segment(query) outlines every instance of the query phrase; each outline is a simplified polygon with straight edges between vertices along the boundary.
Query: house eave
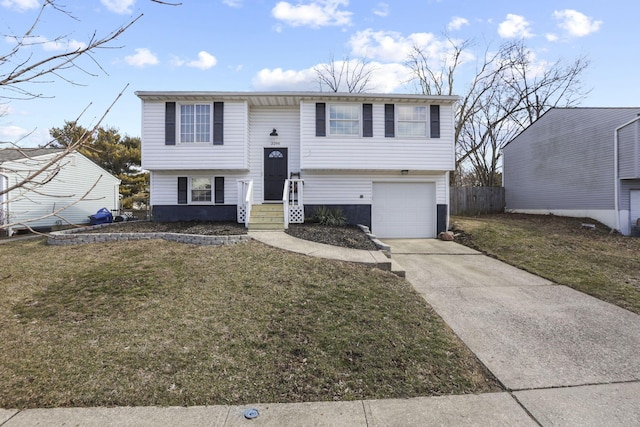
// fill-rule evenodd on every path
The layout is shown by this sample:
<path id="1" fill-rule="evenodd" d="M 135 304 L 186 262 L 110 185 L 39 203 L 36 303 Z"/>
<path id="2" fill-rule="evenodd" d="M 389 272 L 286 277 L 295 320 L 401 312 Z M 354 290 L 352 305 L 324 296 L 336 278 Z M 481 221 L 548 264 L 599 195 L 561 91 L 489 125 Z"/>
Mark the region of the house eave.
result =
<path id="1" fill-rule="evenodd" d="M 247 102 L 251 106 L 297 106 L 304 102 L 315 102 L 322 101 L 329 102 L 344 101 L 376 103 L 417 103 L 440 104 L 452 104 L 459 100 L 459 96 L 379 93 L 344 93 L 322 92 L 233 92 L 216 91 L 136 91 L 135 93 L 141 100 L 148 101 L 200 101 L 211 100 Z"/>

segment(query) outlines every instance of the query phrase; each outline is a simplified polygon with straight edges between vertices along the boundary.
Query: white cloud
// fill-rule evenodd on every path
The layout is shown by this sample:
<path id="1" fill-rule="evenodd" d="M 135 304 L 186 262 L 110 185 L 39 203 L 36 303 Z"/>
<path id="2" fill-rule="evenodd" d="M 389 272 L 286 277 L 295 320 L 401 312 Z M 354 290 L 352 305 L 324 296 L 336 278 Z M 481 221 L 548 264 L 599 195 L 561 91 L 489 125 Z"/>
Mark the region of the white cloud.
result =
<path id="1" fill-rule="evenodd" d="M 13 9 L 20 11 L 25 11 L 31 9 L 38 8 L 40 5 L 38 0 L 0 0 L 0 5 L 6 8 Z"/>
<path id="2" fill-rule="evenodd" d="M 198 54 L 198 59 L 191 61 L 186 64 L 187 66 L 197 68 L 202 70 L 206 70 L 211 68 L 215 66 L 218 60 L 212 55 L 205 51 L 200 51 Z"/>
<path id="3" fill-rule="evenodd" d="M 272 10 L 273 17 L 295 27 L 300 26 L 308 26 L 315 28 L 326 26 L 344 26 L 350 24 L 352 12 L 340 9 L 341 6 L 348 6 L 349 0 L 315 0 L 305 4 L 300 3 L 295 5 L 285 1 L 279 1 Z"/>
<path id="4" fill-rule="evenodd" d="M 565 30 L 568 35 L 574 37 L 582 37 L 594 32 L 598 31 L 603 21 L 596 21 L 589 17 L 575 10 L 569 9 L 560 11 L 554 11 L 553 16 L 555 19 L 559 21 L 558 25 L 561 29 Z"/>
<path id="5" fill-rule="evenodd" d="M 374 14 L 381 17 L 385 17 L 389 15 L 390 9 L 389 5 L 387 3 L 379 2 L 373 12 Z"/>
<path id="6" fill-rule="evenodd" d="M 141 68 L 150 65 L 155 65 L 159 63 L 158 59 L 149 49 L 145 48 L 135 48 L 135 54 L 124 57 L 126 63 L 132 66 Z"/>
<path id="7" fill-rule="evenodd" d="M 414 47 L 419 47 L 423 52 L 431 57 L 440 56 L 449 49 L 449 45 L 445 40 L 441 40 L 431 33 L 414 33 L 404 37 L 399 32 L 385 31 L 374 31 L 370 29 L 366 29 L 353 35 L 349 41 L 351 52 L 354 56 L 380 60 L 386 62 L 403 62 L 407 60 Z"/>
<path id="8" fill-rule="evenodd" d="M 10 104 L 0 104 L 0 117 L 5 116 L 10 114 L 14 111 Z"/>
<path id="9" fill-rule="evenodd" d="M 31 132 L 27 130 L 18 126 L 12 125 L 6 126 L 0 126 L 0 141 L 5 142 L 15 142 L 28 135 Z M 5 147 L 0 147 L 1 148 Z"/>
<path id="10" fill-rule="evenodd" d="M 223 0 L 222 3 L 230 7 L 237 8 L 238 8 L 242 7 L 243 3 L 243 1 L 241 0 Z"/>
<path id="11" fill-rule="evenodd" d="M 101 0 L 101 2 L 106 8 L 112 12 L 119 14 L 130 14 L 132 11 L 131 7 L 134 5 L 136 0 Z"/>
<path id="12" fill-rule="evenodd" d="M 296 90 L 318 90 L 315 71 L 311 68 L 300 70 L 284 70 L 281 68 L 270 69 L 266 68 L 259 71 L 252 80 L 252 85 L 255 90 L 262 91 L 272 91 L 285 90 L 289 91 Z"/>
<path id="13" fill-rule="evenodd" d="M 557 41 L 559 39 L 558 35 L 557 35 L 553 33 L 549 33 L 545 35 L 545 36 L 548 41 L 553 42 Z"/>
<path id="14" fill-rule="evenodd" d="M 284 70 L 280 68 L 272 69 L 263 69 L 252 79 L 252 86 L 254 90 L 265 91 L 272 91 L 319 90 L 319 86 L 315 69 L 316 67 L 320 67 L 324 64 L 317 64 L 316 66 L 300 70 Z M 410 69 L 404 65 L 396 63 L 384 64 L 377 62 L 371 62 L 366 65 L 373 70 L 369 86 L 369 92 L 376 93 L 389 93 L 394 91 L 404 85 L 409 79 L 411 75 Z M 336 61 L 336 65 L 339 70 L 341 66 L 342 61 Z"/>
<path id="15" fill-rule="evenodd" d="M 38 36 L 26 37 L 21 40 L 14 36 L 6 36 L 5 40 L 9 43 L 15 44 L 20 43 L 24 46 L 41 46 L 44 51 L 63 51 L 67 52 L 85 48 L 87 44 L 73 39 L 69 40 L 65 39 L 53 40 L 49 40 L 42 36 Z"/>
<path id="16" fill-rule="evenodd" d="M 530 24 L 524 17 L 517 15 L 511 14 L 507 14 L 506 20 L 499 24 L 498 30 L 498 34 L 503 38 L 529 38 L 534 36 L 530 29 Z"/>
<path id="17" fill-rule="evenodd" d="M 469 21 L 465 18 L 454 16 L 450 22 L 448 23 L 447 28 L 449 30 L 459 30 L 462 26 L 467 25 L 469 25 Z"/>
<path id="18" fill-rule="evenodd" d="M 42 44 L 45 51 L 66 51 L 64 52 L 74 51 L 86 48 L 86 43 L 75 40 L 64 40 L 60 41 L 48 41 Z"/>

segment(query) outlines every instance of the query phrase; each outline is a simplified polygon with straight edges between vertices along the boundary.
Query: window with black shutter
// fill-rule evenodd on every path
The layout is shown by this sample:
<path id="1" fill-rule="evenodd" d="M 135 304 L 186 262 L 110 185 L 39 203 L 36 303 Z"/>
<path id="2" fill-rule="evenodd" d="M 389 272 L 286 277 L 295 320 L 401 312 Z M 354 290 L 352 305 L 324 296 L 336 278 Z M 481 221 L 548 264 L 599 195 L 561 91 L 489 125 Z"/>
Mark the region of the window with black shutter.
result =
<path id="1" fill-rule="evenodd" d="M 322 137 L 326 136 L 326 103 L 316 103 L 316 137 Z"/>
<path id="2" fill-rule="evenodd" d="M 188 178 L 186 177 L 178 177 L 178 183 L 177 181 L 178 186 L 177 190 L 178 198 L 177 203 L 180 204 L 187 204 L 188 200 Z"/>
<path id="3" fill-rule="evenodd" d="M 176 102 L 165 102 L 165 145 L 176 145 Z"/>
<path id="4" fill-rule="evenodd" d="M 224 127 L 223 125 L 224 119 L 224 102 L 214 102 L 213 115 L 213 145 L 223 145 L 224 141 L 223 140 Z"/>
<path id="5" fill-rule="evenodd" d="M 395 111 L 394 104 L 385 104 L 384 108 L 385 110 L 385 137 L 395 137 Z"/>
<path id="6" fill-rule="evenodd" d="M 224 177 L 215 177 L 214 182 L 214 192 L 215 190 L 214 202 L 217 204 L 224 204 Z"/>
<path id="7" fill-rule="evenodd" d="M 440 138 L 440 105 L 430 105 L 430 138 Z"/>
<path id="8" fill-rule="evenodd" d="M 362 137 L 373 137 L 373 125 L 372 104 L 363 104 L 363 124 Z"/>

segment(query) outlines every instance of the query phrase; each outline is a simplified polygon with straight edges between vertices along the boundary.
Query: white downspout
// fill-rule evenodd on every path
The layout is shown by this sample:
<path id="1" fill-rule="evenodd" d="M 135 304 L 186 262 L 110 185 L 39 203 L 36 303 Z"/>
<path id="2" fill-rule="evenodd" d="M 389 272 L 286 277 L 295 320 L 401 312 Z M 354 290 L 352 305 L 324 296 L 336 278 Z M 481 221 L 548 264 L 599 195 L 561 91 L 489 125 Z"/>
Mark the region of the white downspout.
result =
<path id="1" fill-rule="evenodd" d="M 614 205 L 616 220 L 616 230 L 620 232 L 619 200 L 619 186 L 620 188 L 619 179 L 618 162 L 619 142 L 619 131 L 623 128 L 632 124 L 640 120 L 640 114 L 639 116 L 620 126 L 614 129 L 614 201 L 615 205 Z"/>

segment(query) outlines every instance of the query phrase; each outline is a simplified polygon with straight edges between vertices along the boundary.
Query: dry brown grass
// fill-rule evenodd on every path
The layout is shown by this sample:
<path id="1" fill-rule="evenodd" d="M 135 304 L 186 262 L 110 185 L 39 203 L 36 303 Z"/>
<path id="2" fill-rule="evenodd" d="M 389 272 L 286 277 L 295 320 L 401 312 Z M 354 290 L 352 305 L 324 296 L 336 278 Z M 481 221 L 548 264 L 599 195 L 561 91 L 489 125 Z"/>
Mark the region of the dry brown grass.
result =
<path id="1" fill-rule="evenodd" d="M 591 219 L 536 215 L 501 214 L 472 218 L 454 217 L 453 221 L 465 234 L 461 242 L 516 266 L 541 276 L 559 284 L 563 284 L 634 312 L 640 314 L 640 238 L 627 237 L 619 234 L 610 234 L 607 227 Z M 583 228 L 582 223 L 598 224 L 595 230 Z"/>
<path id="2" fill-rule="evenodd" d="M 60 247 L 48 246 L 38 239 L 0 244 L 0 294 L 0 343 L 0 407 L 12 408 L 81 406 L 242 404 L 252 402 L 289 402 L 401 397 L 494 391 L 500 388 L 487 371 L 405 281 L 389 273 L 358 265 L 317 259 L 285 252 L 257 243 L 218 247 L 204 247 L 159 241 L 142 241 Z"/>

